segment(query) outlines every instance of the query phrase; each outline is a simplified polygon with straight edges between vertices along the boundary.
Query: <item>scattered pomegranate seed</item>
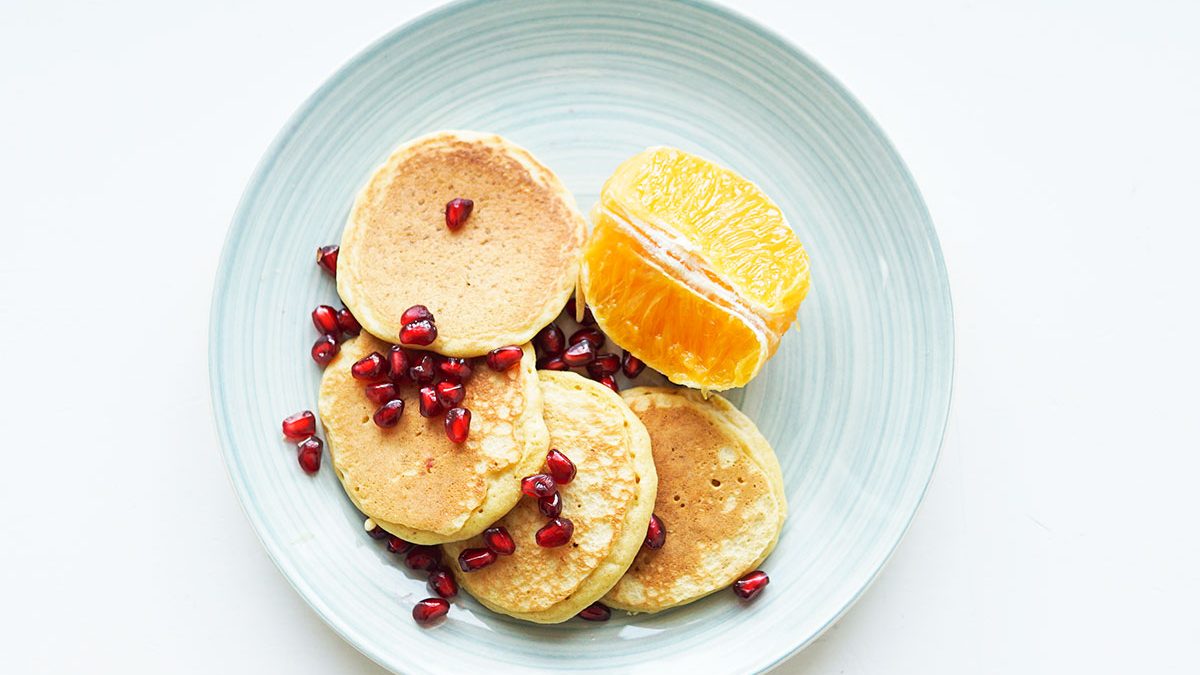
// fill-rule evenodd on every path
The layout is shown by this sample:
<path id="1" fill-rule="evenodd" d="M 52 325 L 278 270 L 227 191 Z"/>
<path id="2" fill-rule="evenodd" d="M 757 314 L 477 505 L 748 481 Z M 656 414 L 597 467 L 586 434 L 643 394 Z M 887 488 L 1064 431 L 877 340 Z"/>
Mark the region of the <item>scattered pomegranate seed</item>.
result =
<path id="1" fill-rule="evenodd" d="M 409 377 L 414 383 L 421 384 L 431 384 L 435 377 L 435 368 L 433 356 L 427 353 L 423 353 L 418 357 L 410 357 L 409 361 L 412 364 L 408 371 Z"/>
<path id="2" fill-rule="evenodd" d="M 312 311 L 311 316 L 314 325 L 319 333 L 336 337 L 341 333 L 337 318 L 337 311 L 332 307 L 328 305 L 319 305 Z"/>
<path id="3" fill-rule="evenodd" d="M 747 600 L 751 600 L 756 597 L 769 582 L 769 578 L 767 574 L 760 570 L 755 570 L 743 576 L 733 583 L 733 589 L 736 595 L 741 598 Z"/>
<path id="4" fill-rule="evenodd" d="M 397 398 L 398 392 L 395 384 L 391 382 L 383 382 L 372 384 L 365 387 L 365 395 L 371 402 L 378 406 Z"/>
<path id="5" fill-rule="evenodd" d="M 538 499 L 538 508 L 540 513 L 548 518 L 555 518 L 562 514 L 562 499 L 560 493 L 556 492 L 552 494 Z"/>
<path id="6" fill-rule="evenodd" d="M 285 437 L 292 440 L 300 440 L 313 435 L 316 430 L 316 422 L 314 414 L 308 410 L 293 414 L 282 421 L 282 432 Z"/>
<path id="7" fill-rule="evenodd" d="M 469 548 L 463 550 L 458 557 L 458 563 L 459 567 L 462 571 L 467 573 L 475 571 L 492 564 L 496 561 L 497 557 L 496 553 L 487 548 Z"/>
<path id="8" fill-rule="evenodd" d="M 656 514 L 653 513 L 648 525 L 645 541 L 645 545 L 651 549 L 661 549 L 665 543 L 667 531 L 663 522 Z"/>
<path id="9" fill-rule="evenodd" d="M 373 415 L 373 419 L 376 425 L 382 428 L 388 428 L 395 427 L 398 423 L 404 410 L 404 401 L 401 399 L 395 399 L 385 403 L 377 409 Z"/>
<path id="10" fill-rule="evenodd" d="M 471 214 L 473 209 L 474 204 L 472 200 L 463 198 L 454 198 L 447 203 L 445 207 L 445 222 L 447 227 L 452 231 L 456 231 L 462 228 Z"/>
<path id="11" fill-rule="evenodd" d="M 499 555 L 510 555 L 515 552 L 516 547 L 515 542 L 505 527 L 501 526 L 493 526 L 486 529 L 483 533 L 483 540 L 488 549 Z"/>
<path id="12" fill-rule="evenodd" d="M 388 373 L 388 361 L 379 352 L 372 352 L 356 362 L 351 367 L 351 374 L 356 379 L 368 381 L 376 380 Z"/>
<path id="13" fill-rule="evenodd" d="M 432 571 L 438 567 L 441 557 L 440 550 L 437 546 L 415 545 L 409 551 L 405 558 L 405 563 L 410 569 L 417 570 Z"/>
<path id="14" fill-rule="evenodd" d="M 448 408 L 456 406 L 464 400 L 466 392 L 464 385 L 458 382 L 444 380 L 437 383 L 436 388 L 437 397 L 444 407 Z"/>
<path id="15" fill-rule="evenodd" d="M 555 324 L 551 323 L 542 329 L 535 338 L 535 345 L 542 350 L 544 354 L 554 356 L 560 354 L 565 349 L 566 343 L 566 338 L 564 332 Z"/>
<path id="16" fill-rule="evenodd" d="M 381 540 L 392 536 L 382 528 L 376 524 L 369 517 L 364 523 L 364 528 L 366 532 L 372 539 Z"/>
<path id="17" fill-rule="evenodd" d="M 403 312 L 400 321 L 402 325 L 418 321 L 427 321 L 435 323 L 436 319 L 430 310 L 426 306 L 418 304 L 410 307 Z"/>
<path id="18" fill-rule="evenodd" d="M 404 554 L 411 550 L 414 545 L 412 543 L 390 534 L 387 534 L 387 550 L 395 555 Z"/>
<path id="19" fill-rule="evenodd" d="M 595 345 L 589 340 L 583 340 L 574 344 L 563 352 L 562 359 L 568 366 L 573 367 L 585 366 L 593 360 L 595 356 Z"/>
<path id="20" fill-rule="evenodd" d="M 610 375 L 607 375 L 596 379 L 596 381 L 614 391 L 619 393 L 619 386 L 614 377 Z"/>
<path id="21" fill-rule="evenodd" d="M 409 360 L 407 352 L 401 346 L 392 346 L 388 352 L 389 371 L 393 379 L 400 379 L 407 375 L 409 368 Z"/>
<path id="22" fill-rule="evenodd" d="M 468 439 L 471 417 L 471 413 L 467 408 L 461 407 L 453 407 L 446 412 L 444 424 L 446 435 L 453 442 L 459 444 L 463 443 Z"/>
<path id="23" fill-rule="evenodd" d="M 596 601 L 578 613 L 579 618 L 589 621 L 603 622 L 609 620 L 612 611 L 606 606 Z"/>
<path id="24" fill-rule="evenodd" d="M 444 413 L 445 409 L 439 401 L 436 390 L 433 386 L 425 386 L 420 388 L 418 392 L 419 410 L 422 417 L 430 418 L 435 417 Z"/>
<path id="25" fill-rule="evenodd" d="M 341 331 L 350 336 L 356 336 L 360 334 L 361 330 L 361 326 L 357 320 L 347 308 L 344 307 L 337 312 L 337 323 Z"/>
<path id="26" fill-rule="evenodd" d="M 546 358 L 538 362 L 538 369 L 556 371 L 564 371 L 570 368 L 562 358 L 558 356 L 553 356 L 555 357 Z"/>
<path id="27" fill-rule="evenodd" d="M 517 346 L 505 346 L 493 350 L 487 354 L 486 361 L 489 367 L 493 370 L 501 372 L 506 371 L 518 364 L 523 356 L 523 351 L 521 347 Z"/>
<path id="28" fill-rule="evenodd" d="M 557 517 L 552 519 L 544 526 L 535 533 L 535 539 L 537 544 L 542 547 L 551 548 L 564 545 L 569 542 L 573 533 L 573 523 L 567 518 Z"/>
<path id="29" fill-rule="evenodd" d="M 569 345 L 576 345 L 582 341 L 587 340 L 591 342 L 597 350 L 604 346 L 606 339 L 604 335 L 598 329 L 591 327 L 586 327 L 578 330 L 569 337 Z"/>
<path id="30" fill-rule="evenodd" d="M 552 449 L 547 453 L 546 460 L 549 475 L 554 479 L 556 485 L 563 485 L 569 483 L 576 475 L 577 468 L 572 461 L 563 453 L 556 449 Z"/>
<path id="31" fill-rule="evenodd" d="M 328 245 L 317 248 L 316 261 L 320 267 L 332 276 L 336 276 L 337 261 L 340 248 L 336 245 Z"/>
<path id="32" fill-rule="evenodd" d="M 414 620 L 421 624 L 428 624 L 444 616 L 448 613 L 450 606 L 449 602 L 442 598 L 428 598 L 418 602 L 414 607 L 412 613 Z"/>
<path id="33" fill-rule="evenodd" d="M 314 361 L 323 367 L 327 365 L 337 354 L 341 350 L 337 341 L 332 335 L 323 335 L 316 341 L 311 349 L 311 355 Z"/>
<path id="34" fill-rule="evenodd" d="M 575 298 L 571 296 L 566 305 L 565 310 L 570 318 L 581 324 L 588 325 L 594 324 L 595 320 L 589 307 L 585 303 L 584 312 L 581 320 L 576 313 L 577 308 Z"/>
<path id="35" fill-rule="evenodd" d="M 458 586 L 456 581 L 451 573 L 444 569 L 435 569 L 429 574 L 428 583 L 429 588 L 440 597 L 448 599 L 456 596 L 458 592 Z"/>
<path id="36" fill-rule="evenodd" d="M 445 357 L 436 363 L 437 370 L 446 378 L 452 378 L 456 381 L 463 382 L 470 378 L 473 370 L 471 364 L 467 359 L 456 357 Z"/>
<path id="37" fill-rule="evenodd" d="M 610 353 L 604 353 L 596 356 L 594 361 L 587 365 L 587 371 L 593 378 L 598 379 L 602 377 L 615 375 L 620 369 L 620 359 L 617 355 Z"/>
<path id="38" fill-rule="evenodd" d="M 437 330 L 436 326 L 432 321 L 426 320 L 420 320 L 404 324 L 400 331 L 399 336 L 401 343 L 425 346 L 430 344 L 436 340 L 437 336 Z"/>
<path id="39" fill-rule="evenodd" d="M 644 362 L 634 356 L 627 350 L 625 349 L 622 360 L 622 371 L 627 378 L 633 379 L 639 376 L 645 368 Z"/>
<path id="40" fill-rule="evenodd" d="M 553 477 L 548 474 L 536 474 L 523 478 L 521 482 L 521 489 L 522 493 L 530 497 L 538 499 L 553 494 L 557 492 L 557 486 Z"/>
<path id="41" fill-rule="evenodd" d="M 310 474 L 316 473 L 320 467 L 322 452 L 322 441 L 314 436 L 301 441 L 298 445 L 298 460 L 300 465 L 304 471 Z"/>

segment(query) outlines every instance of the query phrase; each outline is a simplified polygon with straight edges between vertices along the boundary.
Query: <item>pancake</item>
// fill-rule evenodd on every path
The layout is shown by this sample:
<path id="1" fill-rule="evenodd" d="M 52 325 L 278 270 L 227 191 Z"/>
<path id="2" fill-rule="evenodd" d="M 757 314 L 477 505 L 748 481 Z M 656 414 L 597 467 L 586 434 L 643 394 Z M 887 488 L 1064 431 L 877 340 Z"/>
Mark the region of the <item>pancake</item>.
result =
<path id="1" fill-rule="evenodd" d="M 536 499 L 524 498 L 498 524 L 506 527 L 516 543 L 516 551 L 479 570 L 466 574 L 451 564 L 462 588 L 493 611 L 536 623 L 564 622 L 604 595 L 626 570 L 643 542 L 655 499 L 657 480 L 647 431 L 616 394 L 604 386 L 570 372 L 541 371 L 545 419 L 550 432 L 551 446 L 566 454 L 577 466 L 576 478 L 558 489 L 563 500 L 562 516 L 574 522 L 572 542 L 556 548 L 542 548 L 535 542 L 534 534 L 548 519 L 538 511 Z M 454 560 L 463 549 L 483 546 L 481 538 L 443 545 L 447 560 Z"/>
<path id="2" fill-rule="evenodd" d="M 365 330 L 384 340 L 397 342 L 403 310 L 420 303 L 435 314 L 439 337 L 427 349 L 449 356 L 475 357 L 503 345 L 526 343 L 559 313 L 576 286 L 586 225 L 572 197 L 555 175 L 524 149 L 496 135 L 462 131 L 443 131 L 420 137 L 398 148 L 373 175 L 357 197 L 341 240 L 337 276 L 338 294 Z M 474 200 L 473 212 L 459 231 L 451 232 L 445 224 L 444 209 L 447 202 L 458 197 Z"/>
<path id="3" fill-rule="evenodd" d="M 757 568 L 774 548 L 787 513 L 781 470 L 774 453 L 753 422 L 722 397 L 712 394 L 707 400 L 696 390 L 638 387 L 622 393 L 631 410 L 643 421 L 650 435 L 660 484 L 654 510 L 667 528 L 666 542 L 660 550 L 642 549 L 624 576 L 601 601 L 611 607 L 634 612 L 654 612 L 688 603 L 726 587 L 746 573 Z"/>
<path id="4" fill-rule="evenodd" d="M 404 539 L 421 544 L 436 544 L 474 536 L 511 509 L 520 497 L 519 478 L 536 471 L 548 448 L 548 435 L 542 415 L 542 399 L 532 346 L 527 345 L 520 366 L 500 374 L 480 364 L 467 382 L 467 393 L 462 405 L 472 411 L 470 434 L 465 444 L 455 445 L 445 435 L 442 415 L 426 419 L 419 415 L 415 385 L 407 384 L 401 388 L 405 409 L 398 425 L 390 429 L 379 428 L 371 418 L 377 406 L 364 395 L 365 384 L 353 378 L 349 371 L 351 364 L 375 350 L 385 355 L 390 345 L 366 333 L 343 344 L 338 356 L 326 366 L 320 387 L 319 410 L 334 468 L 350 500 L 380 527 Z"/>

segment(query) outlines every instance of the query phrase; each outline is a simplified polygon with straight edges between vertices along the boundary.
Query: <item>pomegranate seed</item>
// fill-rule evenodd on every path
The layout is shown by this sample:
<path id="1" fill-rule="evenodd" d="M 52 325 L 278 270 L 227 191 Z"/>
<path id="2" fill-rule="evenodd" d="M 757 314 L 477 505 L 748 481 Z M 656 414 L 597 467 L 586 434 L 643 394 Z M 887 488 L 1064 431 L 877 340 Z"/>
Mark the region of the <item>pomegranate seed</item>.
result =
<path id="1" fill-rule="evenodd" d="M 653 513 L 648 525 L 645 541 L 645 545 L 651 549 L 661 549 L 665 543 L 667 531 L 663 522 L 656 514 Z"/>
<path id="2" fill-rule="evenodd" d="M 557 517 L 552 519 L 544 526 L 535 533 L 535 539 L 537 544 L 542 547 L 551 548 L 561 546 L 567 544 L 570 540 L 573 533 L 573 523 L 567 518 Z"/>
<path id="3" fill-rule="evenodd" d="M 437 337 L 437 329 L 435 324 L 429 320 L 420 320 L 404 324 L 400 331 L 399 336 L 401 343 L 419 345 L 423 346 L 428 345 L 435 341 Z"/>
<path id="4" fill-rule="evenodd" d="M 422 417 L 430 418 L 435 417 L 444 413 L 445 409 L 438 399 L 436 389 L 432 386 L 425 386 L 420 388 L 418 392 L 419 410 Z"/>
<path id="5" fill-rule="evenodd" d="M 388 428 L 395 427 L 398 423 L 404 410 L 404 401 L 401 399 L 395 399 L 385 403 L 377 409 L 373 415 L 373 419 L 376 425 L 382 428 Z"/>
<path id="6" fill-rule="evenodd" d="M 486 358 L 487 363 L 490 368 L 496 371 L 502 372 L 510 369 L 520 362 L 523 355 L 523 351 L 521 347 L 515 346 L 505 346 L 493 350 L 489 352 Z"/>
<path id="7" fill-rule="evenodd" d="M 566 340 L 564 332 L 555 324 L 551 323 L 540 331 L 535 338 L 535 344 L 547 355 L 556 355 L 561 354 L 566 345 Z"/>
<path id="8" fill-rule="evenodd" d="M 372 352 L 356 362 L 351 367 L 351 374 L 356 379 L 370 381 L 378 379 L 388 373 L 388 362 L 379 352 Z"/>
<path id="9" fill-rule="evenodd" d="M 408 373 L 409 367 L 409 360 L 407 352 L 401 346 L 392 346 L 389 351 L 388 355 L 389 371 L 393 379 L 398 379 L 402 378 Z"/>
<path id="10" fill-rule="evenodd" d="M 562 514 L 562 499 L 559 492 L 555 493 L 545 497 L 538 499 L 538 508 L 540 513 L 548 518 L 555 518 Z"/>
<path id="11" fill-rule="evenodd" d="M 408 369 L 409 378 L 415 383 L 420 384 L 429 384 L 434 380 L 435 374 L 435 368 L 433 356 L 427 353 L 423 353 L 418 357 L 410 357 L 410 363 L 414 364 Z"/>
<path id="12" fill-rule="evenodd" d="M 589 621 L 603 622 L 609 620 L 612 611 L 606 606 L 596 601 L 583 610 L 578 613 L 579 618 Z"/>
<path id="13" fill-rule="evenodd" d="M 483 541 L 487 548 L 499 555 L 510 555 L 515 552 L 516 547 L 515 542 L 505 527 L 501 526 L 493 526 L 486 529 L 483 533 Z"/>
<path id="14" fill-rule="evenodd" d="M 300 440 L 313 435 L 316 430 L 316 422 L 314 414 L 310 411 L 306 410 L 294 414 L 284 419 L 282 423 L 282 431 L 284 436 L 289 439 L 296 440 Z"/>
<path id="15" fill-rule="evenodd" d="M 644 362 L 634 356 L 627 350 L 625 350 L 622 361 L 622 371 L 627 378 L 633 379 L 639 376 L 645 368 Z"/>
<path id="16" fill-rule="evenodd" d="M 328 305 L 321 305 L 314 308 L 311 315 L 313 323 L 319 333 L 336 337 L 340 334 L 340 328 L 338 324 L 337 313 L 335 309 Z"/>
<path id="17" fill-rule="evenodd" d="M 381 540 L 392 536 L 372 520 L 368 518 L 364 523 L 364 528 L 366 532 L 372 539 Z"/>
<path id="18" fill-rule="evenodd" d="M 588 325 L 594 324 L 595 320 L 589 307 L 584 306 L 584 313 L 582 319 L 578 318 L 576 302 L 573 296 L 567 303 L 565 309 L 569 317 L 581 324 Z"/>
<path id="19" fill-rule="evenodd" d="M 449 409 L 446 413 L 444 424 L 446 435 L 453 442 L 459 444 L 463 443 L 468 439 L 471 417 L 471 413 L 467 408 L 461 407 L 454 407 Z"/>
<path id="20" fill-rule="evenodd" d="M 369 385 L 365 387 L 365 395 L 371 402 L 378 406 L 397 398 L 398 392 L 395 384 L 391 382 L 383 382 L 375 384 Z"/>
<path id="21" fill-rule="evenodd" d="M 387 537 L 387 550 L 394 554 L 404 554 L 411 550 L 414 545 L 412 543 L 395 536 L 388 534 Z"/>
<path id="22" fill-rule="evenodd" d="M 596 381 L 614 391 L 619 393 L 619 387 L 614 377 L 610 375 L 607 375 L 596 379 Z"/>
<path id="23" fill-rule="evenodd" d="M 589 327 L 579 329 L 569 337 L 569 345 L 575 345 L 585 340 L 591 341 L 597 350 L 604 346 L 606 339 L 603 333 L 595 328 Z"/>
<path id="24" fill-rule="evenodd" d="M 464 400 L 466 392 L 464 385 L 459 382 L 447 381 L 442 381 L 436 384 L 436 391 L 438 400 L 447 408 L 456 406 Z"/>
<path id="25" fill-rule="evenodd" d="M 769 582 L 769 578 L 767 574 L 760 570 L 755 570 L 743 576 L 733 583 L 733 589 L 736 595 L 741 598 L 746 600 L 750 600 L 757 596 Z"/>
<path id="26" fill-rule="evenodd" d="M 402 325 L 418 321 L 428 321 L 432 323 L 436 322 L 434 315 L 426 306 L 417 304 L 410 307 L 403 312 L 400 321 Z"/>
<path id="27" fill-rule="evenodd" d="M 408 552 L 405 558 L 405 563 L 410 569 L 417 570 L 432 571 L 438 567 L 441 557 L 440 550 L 437 546 L 414 545 Z"/>
<path id="28" fill-rule="evenodd" d="M 414 620 L 421 624 L 428 624 L 444 616 L 448 613 L 450 606 L 449 602 L 442 598 L 428 598 L 418 602 L 414 607 L 412 613 Z"/>
<path id="29" fill-rule="evenodd" d="M 321 460 L 322 450 L 322 441 L 314 436 L 301 441 L 298 445 L 298 460 L 301 467 L 304 471 L 310 474 L 316 473 L 319 469 Z"/>
<path id="30" fill-rule="evenodd" d="M 446 357 L 436 362 L 437 369 L 445 378 L 454 378 L 454 381 L 463 382 L 470 378 L 473 370 L 471 364 L 467 359 L 455 357 Z"/>
<path id="31" fill-rule="evenodd" d="M 347 308 L 343 307 L 342 309 L 338 310 L 336 318 L 339 329 L 348 335 L 355 336 L 359 335 L 361 331 L 361 326 L 357 320 Z"/>
<path id="32" fill-rule="evenodd" d="M 487 548 L 469 548 L 463 550 L 458 557 L 458 563 L 459 567 L 462 571 L 467 573 L 475 571 L 492 564 L 496 561 L 497 555 Z"/>
<path id="33" fill-rule="evenodd" d="M 554 356 L 538 362 L 538 369 L 557 371 L 562 371 L 569 370 L 569 367 L 562 358 L 558 356 Z"/>
<path id="34" fill-rule="evenodd" d="M 530 476 L 523 478 L 521 482 L 521 489 L 522 493 L 530 497 L 539 499 L 557 492 L 557 486 L 553 476 L 546 474 L 535 474 Z"/>
<path id="35" fill-rule="evenodd" d="M 573 367 L 583 366 L 591 362 L 595 356 L 595 348 L 593 344 L 590 340 L 583 340 L 574 344 L 563 352 L 562 359 L 568 366 Z"/>
<path id="36" fill-rule="evenodd" d="M 456 581 L 451 573 L 444 569 L 436 569 L 430 573 L 428 580 L 428 585 L 430 589 L 440 597 L 449 599 L 455 597 L 458 592 L 458 586 Z"/>
<path id="37" fill-rule="evenodd" d="M 445 207 L 445 224 L 452 232 L 461 229 L 471 214 L 473 209 L 474 204 L 472 200 L 463 198 L 456 198 L 449 201 Z"/>
<path id="38" fill-rule="evenodd" d="M 569 483 L 576 476 L 576 466 L 567 456 L 557 449 L 552 449 L 547 453 L 546 460 L 546 464 L 550 475 L 558 486 Z"/>
<path id="39" fill-rule="evenodd" d="M 311 355 L 314 361 L 323 367 L 327 365 L 337 355 L 340 350 L 339 344 L 333 336 L 328 335 L 324 335 L 316 341 L 311 349 Z"/>
<path id="40" fill-rule="evenodd" d="M 620 369 L 620 359 L 617 355 L 610 353 L 598 354 L 593 362 L 587 365 L 587 372 L 594 378 L 598 379 L 605 376 L 615 375 Z"/>
<path id="41" fill-rule="evenodd" d="M 336 271 L 339 248 L 337 245 L 328 245 L 317 248 L 316 261 L 320 267 L 332 276 L 336 276 Z"/>

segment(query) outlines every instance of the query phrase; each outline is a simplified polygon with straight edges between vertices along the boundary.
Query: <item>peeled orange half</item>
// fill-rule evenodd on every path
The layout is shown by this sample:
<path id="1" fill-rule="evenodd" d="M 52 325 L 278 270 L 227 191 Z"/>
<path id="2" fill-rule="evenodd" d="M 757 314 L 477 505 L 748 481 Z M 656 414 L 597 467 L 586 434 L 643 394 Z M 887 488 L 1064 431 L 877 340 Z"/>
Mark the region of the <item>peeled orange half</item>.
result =
<path id="1" fill-rule="evenodd" d="M 810 285 L 808 255 L 778 208 L 756 185 L 728 169 L 677 149 L 657 146 L 624 161 L 606 182 L 593 213 L 594 229 L 585 247 L 581 281 L 583 294 L 601 328 L 610 338 L 676 383 L 707 390 L 722 390 L 747 384 L 774 353 L 783 334 L 793 322 Z"/>

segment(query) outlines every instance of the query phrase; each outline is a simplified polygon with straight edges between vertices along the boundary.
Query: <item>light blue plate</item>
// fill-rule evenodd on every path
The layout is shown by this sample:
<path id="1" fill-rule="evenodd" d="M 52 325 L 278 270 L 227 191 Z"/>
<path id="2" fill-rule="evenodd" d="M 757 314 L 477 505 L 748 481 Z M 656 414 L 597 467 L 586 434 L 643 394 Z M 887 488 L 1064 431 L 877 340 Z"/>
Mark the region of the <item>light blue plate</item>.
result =
<path id="1" fill-rule="evenodd" d="M 281 132 L 248 186 L 230 230 L 214 292 L 210 353 L 213 402 L 226 462 L 247 514 L 273 559 L 302 596 L 344 638 L 382 665 L 407 674 L 447 668 L 506 673 L 521 669 L 729 672 L 767 669 L 807 644 L 854 602 L 885 563 L 908 526 L 933 470 L 947 415 L 952 377 L 952 315 L 947 281 L 935 233 L 913 180 L 883 134 L 851 96 L 814 62 L 777 36 L 725 10 L 694 2 L 503 0 L 458 2 L 412 22 L 368 48 L 323 85 Z M 812 256 L 813 289 L 800 311 L 800 329 L 786 336 L 778 353 L 749 387 L 731 396 L 771 440 L 783 465 L 791 512 L 778 548 L 766 564 L 772 584 L 751 606 L 742 606 L 729 591 L 660 615 L 537 627 L 491 613 L 460 598 L 445 623 L 430 629 L 417 628 L 409 615 L 413 602 L 429 595 L 424 584 L 361 532 L 361 517 L 345 498 L 328 463 L 314 479 L 299 471 L 293 449 L 279 437 L 279 420 L 298 409 L 315 408 L 319 372 L 307 355 L 315 336 L 308 314 L 314 305 L 336 301 L 335 285 L 312 264 L 316 246 L 337 241 L 356 190 L 394 146 L 419 134 L 442 128 L 492 130 L 526 147 L 561 176 L 586 211 L 618 162 L 650 145 L 671 144 L 726 164 L 758 183 L 780 204 Z"/>

